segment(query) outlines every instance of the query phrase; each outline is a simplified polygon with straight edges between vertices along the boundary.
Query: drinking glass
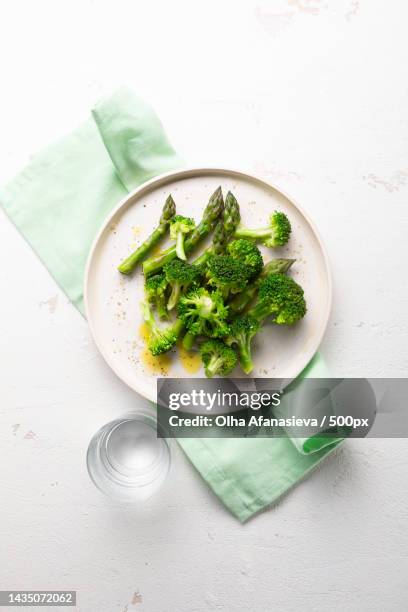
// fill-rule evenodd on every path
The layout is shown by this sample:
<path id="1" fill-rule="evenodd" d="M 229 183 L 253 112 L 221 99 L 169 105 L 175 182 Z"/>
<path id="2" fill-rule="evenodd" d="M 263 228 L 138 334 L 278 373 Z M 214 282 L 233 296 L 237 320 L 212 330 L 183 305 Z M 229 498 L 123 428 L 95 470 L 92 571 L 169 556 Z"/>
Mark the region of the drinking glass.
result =
<path id="1" fill-rule="evenodd" d="M 104 493 L 113 499 L 120 501 L 133 502 L 143 501 L 155 493 L 163 483 L 168 473 L 170 465 L 170 451 L 167 439 L 157 436 L 157 420 L 153 415 L 141 412 L 135 412 L 107 423 L 95 433 L 89 445 L 87 455 L 87 466 L 90 477 L 96 486 Z"/>

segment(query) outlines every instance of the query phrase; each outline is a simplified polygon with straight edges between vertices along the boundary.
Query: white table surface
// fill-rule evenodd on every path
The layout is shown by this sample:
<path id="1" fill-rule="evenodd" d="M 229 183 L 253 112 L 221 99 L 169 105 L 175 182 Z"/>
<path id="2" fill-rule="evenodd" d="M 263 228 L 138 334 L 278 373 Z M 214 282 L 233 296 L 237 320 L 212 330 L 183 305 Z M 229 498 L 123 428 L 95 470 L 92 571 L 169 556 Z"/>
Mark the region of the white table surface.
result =
<path id="1" fill-rule="evenodd" d="M 408 224 L 407 3 L 401 0 L 291 0 L 123 1 L 86 0 L 70 1 L 4 1 L 0 26 L 1 96 L 0 133 L 0 182 L 5 182 L 41 147 L 72 128 L 86 116 L 91 103 L 120 84 L 128 84 L 155 106 L 177 150 L 193 165 L 207 164 L 244 167 L 272 180 L 298 200 L 312 216 L 324 236 L 332 262 L 335 285 L 334 308 L 322 351 L 334 376 L 407 376 L 408 300 L 406 273 Z M 408 610 L 408 515 L 407 440 L 362 440 L 348 443 L 275 507 L 242 526 L 225 510 L 174 444 L 170 476 L 162 493 L 138 509 L 127 509 L 106 500 L 89 481 L 84 463 L 88 439 L 102 423 L 144 403 L 111 373 L 95 349 L 85 321 L 71 305 L 4 214 L 0 211 L 1 352 L 0 455 L 0 589 L 77 589 L 80 612 L 191 612 L 207 610 L 295 611 L 299 610 L 396 611 Z"/>

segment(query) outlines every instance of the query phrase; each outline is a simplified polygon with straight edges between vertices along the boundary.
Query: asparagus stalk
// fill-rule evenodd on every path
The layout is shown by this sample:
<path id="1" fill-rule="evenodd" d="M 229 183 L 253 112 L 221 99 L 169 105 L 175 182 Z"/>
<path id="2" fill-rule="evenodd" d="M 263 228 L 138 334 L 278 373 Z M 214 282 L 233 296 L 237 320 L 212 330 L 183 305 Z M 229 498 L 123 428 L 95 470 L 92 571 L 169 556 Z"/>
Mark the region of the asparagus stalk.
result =
<path id="1" fill-rule="evenodd" d="M 234 234 L 240 222 L 240 214 L 239 205 L 233 194 L 229 191 L 226 197 L 223 213 L 215 228 L 213 238 L 212 246 L 205 250 L 200 257 L 193 262 L 194 265 L 204 265 L 212 254 L 219 254 L 223 253 L 229 240 Z"/>
<path id="2" fill-rule="evenodd" d="M 195 335 L 188 331 L 187 331 L 184 336 L 182 341 L 182 345 L 185 350 L 190 351 L 191 351 L 195 341 L 196 337 Z"/>
<path id="3" fill-rule="evenodd" d="M 202 219 L 185 241 L 184 248 L 187 255 L 199 244 L 199 242 L 213 230 L 217 220 L 222 212 L 224 205 L 221 186 L 212 195 L 204 211 Z M 167 263 L 176 257 L 176 247 L 172 246 L 155 258 L 150 258 L 143 263 L 143 272 L 147 276 L 158 271 Z"/>
<path id="4" fill-rule="evenodd" d="M 143 244 L 129 256 L 118 265 L 118 270 L 122 273 L 127 275 L 131 274 L 137 265 L 159 241 L 165 234 L 168 226 L 176 211 L 175 203 L 171 195 L 169 195 L 164 205 L 158 226 L 149 237 L 145 240 Z"/>
<path id="5" fill-rule="evenodd" d="M 192 264 L 197 266 L 204 265 L 208 260 L 211 254 L 216 252 L 221 253 L 222 251 L 222 246 L 224 243 L 224 233 L 223 222 L 221 218 L 217 223 L 214 230 L 213 239 L 212 245 L 205 250 L 199 257 L 192 262 Z"/>
<path id="6" fill-rule="evenodd" d="M 251 284 L 245 287 L 243 291 L 235 296 L 233 300 L 228 304 L 230 311 L 230 313 L 235 314 L 241 313 L 254 297 L 256 293 L 261 280 L 265 278 L 270 274 L 275 273 L 286 273 L 296 260 L 294 259 L 275 259 L 270 261 L 265 265 L 257 279 Z"/>

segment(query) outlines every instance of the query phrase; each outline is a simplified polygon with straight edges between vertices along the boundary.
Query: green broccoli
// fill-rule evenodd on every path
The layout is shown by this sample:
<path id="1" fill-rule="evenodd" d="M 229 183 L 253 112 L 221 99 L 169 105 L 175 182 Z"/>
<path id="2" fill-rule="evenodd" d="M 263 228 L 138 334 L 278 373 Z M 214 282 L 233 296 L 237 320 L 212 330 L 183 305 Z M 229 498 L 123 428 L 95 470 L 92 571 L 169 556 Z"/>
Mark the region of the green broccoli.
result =
<path id="1" fill-rule="evenodd" d="M 270 217 L 270 222 L 268 227 L 257 229 L 238 229 L 235 233 L 235 237 L 240 238 L 250 238 L 261 241 L 265 246 L 273 248 L 283 246 L 288 242 L 291 232 L 291 225 L 289 220 L 283 212 L 275 211 Z"/>
<path id="2" fill-rule="evenodd" d="M 148 302 L 155 307 L 161 319 L 168 319 L 169 316 L 166 305 L 166 291 L 168 284 L 165 275 L 162 273 L 151 276 L 145 281 L 145 292 Z"/>
<path id="3" fill-rule="evenodd" d="M 176 305 L 182 292 L 186 291 L 193 283 L 197 283 L 200 279 L 202 273 L 200 269 L 180 259 L 173 259 L 164 266 L 165 277 L 171 288 L 171 293 L 167 305 L 168 310 L 172 310 Z"/>
<path id="4" fill-rule="evenodd" d="M 208 284 L 213 285 L 220 291 L 224 299 L 227 299 L 230 294 L 234 294 L 240 292 L 247 284 L 252 270 L 242 262 L 233 258 L 231 255 L 214 255 L 208 260 L 206 274 Z"/>
<path id="5" fill-rule="evenodd" d="M 183 295 L 180 299 L 178 306 L 178 316 L 184 322 L 187 332 L 183 339 L 183 345 L 185 349 L 190 350 L 196 336 L 203 335 L 214 338 L 226 336 L 229 332 L 229 327 L 226 321 L 228 313 L 228 309 L 224 304 L 222 296 L 218 291 L 210 292 L 204 288 L 200 287 L 189 290 L 187 294 Z"/>
<path id="6" fill-rule="evenodd" d="M 259 285 L 258 299 L 254 307 L 248 313 L 260 322 L 270 315 L 273 315 L 275 323 L 280 324 L 292 325 L 302 318 L 306 313 L 306 303 L 304 297 L 304 290 L 291 278 L 281 273 L 269 274 Z"/>
<path id="7" fill-rule="evenodd" d="M 142 305 L 142 310 L 145 321 L 149 329 L 148 347 L 153 356 L 157 356 L 170 350 L 176 343 L 184 327 L 183 322 L 178 318 L 172 325 L 165 328 L 159 328 L 155 320 L 148 303 L 144 302 Z"/>
<path id="8" fill-rule="evenodd" d="M 259 275 L 255 280 L 251 280 L 250 284 L 245 287 L 242 292 L 234 296 L 233 300 L 228 304 L 230 312 L 236 314 L 243 312 L 248 305 L 250 303 L 257 293 L 259 285 L 265 277 L 272 273 L 278 272 L 283 273 L 287 272 L 296 260 L 294 259 L 273 259 L 264 266 Z"/>
<path id="9" fill-rule="evenodd" d="M 215 339 L 211 339 L 206 341 L 201 345 L 200 350 L 202 361 L 204 365 L 206 376 L 210 378 L 216 375 L 224 376 L 229 374 L 235 367 L 237 363 L 237 356 L 234 350 L 219 340 Z"/>
<path id="10" fill-rule="evenodd" d="M 185 254 L 184 241 L 185 236 L 189 234 L 194 230 L 195 226 L 194 219 L 190 218 L 180 215 L 175 215 L 170 222 L 170 238 L 176 242 L 176 254 L 179 259 L 183 260 L 187 259 Z"/>
<path id="11" fill-rule="evenodd" d="M 253 363 L 251 353 L 251 341 L 254 335 L 258 332 L 260 325 L 257 319 L 250 315 L 246 314 L 235 319 L 230 325 L 230 335 L 225 340 L 226 344 L 230 346 L 236 344 L 237 346 L 240 364 L 243 370 L 246 374 L 250 373 L 253 369 Z"/>
<path id="12" fill-rule="evenodd" d="M 236 239 L 227 245 L 227 253 L 235 259 L 243 263 L 251 269 L 250 278 L 254 278 L 259 275 L 263 267 L 263 259 L 260 251 L 256 245 L 249 240 L 243 239 Z"/>

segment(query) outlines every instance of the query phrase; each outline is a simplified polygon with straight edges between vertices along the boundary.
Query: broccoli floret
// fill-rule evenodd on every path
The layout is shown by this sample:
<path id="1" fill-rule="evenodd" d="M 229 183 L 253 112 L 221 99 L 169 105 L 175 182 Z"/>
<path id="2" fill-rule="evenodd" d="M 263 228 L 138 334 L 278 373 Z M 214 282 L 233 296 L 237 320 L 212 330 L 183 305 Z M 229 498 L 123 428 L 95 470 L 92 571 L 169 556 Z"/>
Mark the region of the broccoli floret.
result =
<path id="1" fill-rule="evenodd" d="M 184 246 L 184 240 L 185 236 L 192 232 L 195 227 L 194 219 L 190 218 L 180 215 L 175 215 L 170 222 L 170 238 L 176 242 L 176 254 L 179 259 L 186 260 L 186 256 Z"/>
<path id="2" fill-rule="evenodd" d="M 148 347 L 153 356 L 157 356 L 170 350 L 176 343 L 184 327 L 183 322 L 178 318 L 172 325 L 165 328 L 160 328 L 157 324 L 148 303 L 144 302 L 142 305 L 142 310 L 144 319 L 149 329 Z"/>
<path id="3" fill-rule="evenodd" d="M 199 281 L 202 273 L 200 269 L 179 259 L 173 259 L 164 266 L 164 271 L 167 282 L 171 285 L 171 293 L 167 305 L 168 310 L 172 310 L 176 305 L 179 299 L 180 293 L 187 290 L 192 284 Z"/>
<path id="4" fill-rule="evenodd" d="M 250 238 L 261 241 L 265 246 L 273 248 L 285 245 L 288 241 L 291 233 L 291 225 L 289 220 L 283 212 L 275 211 L 270 217 L 270 222 L 268 227 L 257 229 L 247 229 L 243 228 L 236 231 L 235 236 L 239 238 Z"/>
<path id="5" fill-rule="evenodd" d="M 260 283 L 257 303 L 249 313 L 259 321 L 261 321 L 270 315 L 274 315 L 274 322 L 278 324 L 292 325 L 302 318 L 306 313 L 306 303 L 304 297 L 304 291 L 292 278 L 280 273 L 275 273 L 268 276 Z"/>
<path id="6" fill-rule="evenodd" d="M 251 279 L 251 282 L 245 287 L 243 291 L 235 296 L 232 301 L 228 304 L 230 313 L 237 314 L 242 313 L 255 296 L 257 293 L 259 285 L 263 279 L 270 274 L 278 272 L 285 273 L 293 265 L 296 260 L 294 259 L 275 259 L 270 261 L 265 265 L 256 279 Z"/>
<path id="7" fill-rule="evenodd" d="M 169 317 L 166 305 L 166 291 L 168 284 L 165 275 L 162 273 L 151 276 L 145 281 L 145 293 L 148 301 L 151 305 L 155 306 L 160 318 L 163 319 L 168 319 Z"/>
<path id="8" fill-rule="evenodd" d="M 202 361 L 204 365 L 206 376 L 210 378 L 216 375 L 224 376 L 229 374 L 233 370 L 237 363 L 237 356 L 234 350 L 230 347 L 229 347 L 220 340 L 215 339 L 211 339 L 206 341 L 201 345 L 200 350 Z"/>
<path id="9" fill-rule="evenodd" d="M 263 267 L 263 259 L 260 251 L 254 243 L 246 239 L 237 239 L 228 244 L 227 249 L 228 254 L 235 259 L 240 261 L 251 269 L 250 279 L 255 278 L 261 271 Z"/>
<path id="10" fill-rule="evenodd" d="M 199 335 L 203 335 L 214 338 L 226 336 L 229 332 L 229 327 L 226 321 L 228 313 L 228 309 L 224 304 L 222 296 L 218 291 L 210 292 L 204 288 L 200 287 L 189 290 L 187 294 L 183 295 L 180 299 L 178 306 L 178 316 L 184 323 L 188 331 L 183 341 L 184 348 L 189 349 L 195 336 Z"/>
<path id="11" fill-rule="evenodd" d="M 235 259 L 230 255 L 215 255 L 210 257 L 207 266 L 206 275 L 208 284 L 213 285 L 219 290 L 225 299 L 231 294 L 240 292 L 247 284 L 251 274 L 251 269 L 242 262 Z"/>
<path id="12" fill-rule="evenodd" d="M 251 342 L 254 335 L 258 332 L 260 325 L 258 320 L 249 314 L 247 314 L 239 317 L 232 322 L 230 326 L 230 334 L 225 341 L 229 346 L 233 345 L 237 345 L 240 363 L 243 370 L 247 374 L 251 372 L 253 368 L 253 363 L 251 353 Z"/>

